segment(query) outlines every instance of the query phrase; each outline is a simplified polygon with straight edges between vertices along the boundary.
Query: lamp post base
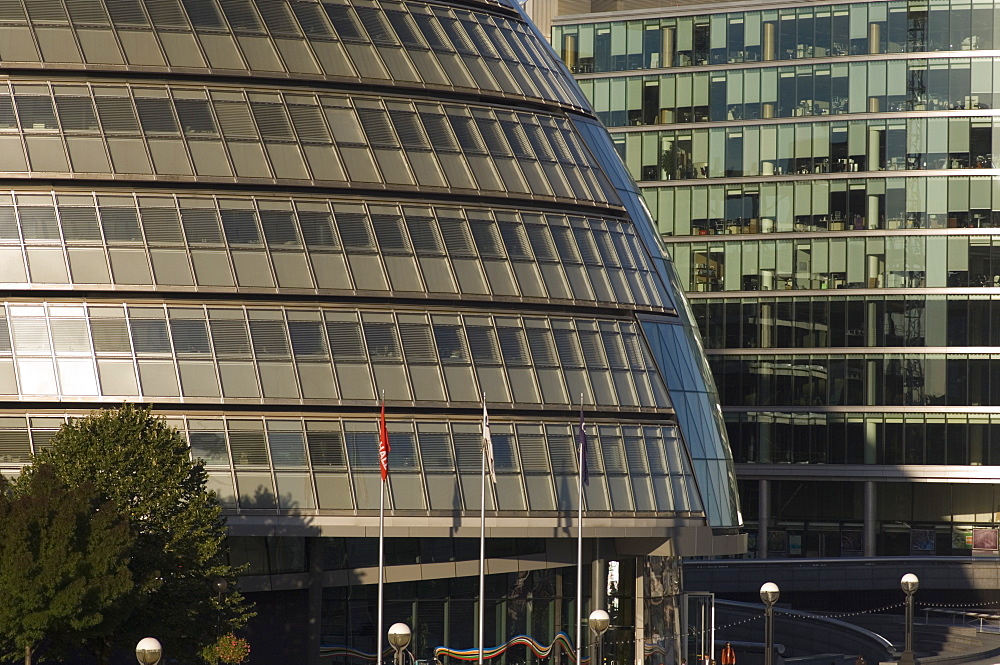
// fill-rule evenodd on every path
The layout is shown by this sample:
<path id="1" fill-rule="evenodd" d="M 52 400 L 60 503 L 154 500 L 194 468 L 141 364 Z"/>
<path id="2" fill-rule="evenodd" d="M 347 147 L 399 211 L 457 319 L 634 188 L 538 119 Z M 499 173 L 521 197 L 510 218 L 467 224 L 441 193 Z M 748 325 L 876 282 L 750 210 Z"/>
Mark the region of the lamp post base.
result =
<path id="1" fill-rule="evenodd" d="M 903 651 L 897 663 L 900 665 L 918 665 L 919 661 L 915 657 L 913 651 Z"/>

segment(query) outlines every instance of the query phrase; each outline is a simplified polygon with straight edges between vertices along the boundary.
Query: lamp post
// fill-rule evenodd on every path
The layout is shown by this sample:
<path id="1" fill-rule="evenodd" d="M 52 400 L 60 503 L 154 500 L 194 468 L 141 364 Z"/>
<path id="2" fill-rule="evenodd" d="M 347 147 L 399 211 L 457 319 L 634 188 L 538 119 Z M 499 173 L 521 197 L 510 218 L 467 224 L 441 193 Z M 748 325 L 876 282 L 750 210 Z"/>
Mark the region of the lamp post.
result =
<path id="1" fill-rule="evenodd" d="M 410 643 L 411 639 L 411 630 L 407 624 L 399 622 L 392 625 L 388 631 L 388 641 L 395 651 L 395 665 L 404 665 L 402 654 Z"/>
<path id="2" fill-rule="evenodd" d="M 774 582 L 766 582 L 760 589 L 760 597 L 766 606 L 765 619 L 765 654 L 764 665 L 773 665 L 774 638 L 773 625 L 773 606 L 780 597 L 780 589 Z"/>
<path id="3" fill-rule="evenodd" d="M 217 616 L 217 622 L 216 639 L 220 637 L 221 620 L 222 602 L 224 593 L 228 590 L 228 582 L 224 577 L 220 576 L 213 577 L 212 585 L 214 590 L 218 593 Z"/>
<path id="4" fill-rule="evenodd" d="M 913 665 L 917 662 L 914 656 L 912 642 L 914 601 L 913 596 L 919 586 L 919 579 L 915 574 L 907 573 L 900 579 L 900 585 L 906 596 L 905 607 L 905 631 L 904 650 L 898 662 L 907 665 Z"/>
<path id="5" fill-rule="evenodd" d="M 158 665 L 162 656 L 162 648 L 161 643 L 156 639 L 151 637 L 147 637 L 140 640 L 136 646 L 136 658 L 141 665 Z"/>
<path id="6" fill-rule="evenodd" d="M 605 610 L 597 609 L 590 613 L 588 625 L 595 635 L 597 643 L 597 658 L 596 663 L 592 661 L 591 665 L 603 665 L 603 635 L 607 630 L 610 624 L 610 616 Z"/>

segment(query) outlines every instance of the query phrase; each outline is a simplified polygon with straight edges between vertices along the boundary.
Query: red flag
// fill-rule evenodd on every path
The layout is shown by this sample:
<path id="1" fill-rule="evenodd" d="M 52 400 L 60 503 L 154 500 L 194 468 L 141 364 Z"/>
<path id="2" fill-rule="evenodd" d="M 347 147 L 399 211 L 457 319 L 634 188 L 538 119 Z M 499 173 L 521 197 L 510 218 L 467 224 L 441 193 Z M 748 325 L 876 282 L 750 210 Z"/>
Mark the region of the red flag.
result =
<path id="1" fill-rule="evenodd" d="M 388 454 L 390 450 L 389 440 L 386 425 L 384 399 L 381 406 L 381 413 L 379 431 L 379 465 L 381 473 L 381 477 L 383 481 L 387 480 L 389 468 L 388 467 Z"/>

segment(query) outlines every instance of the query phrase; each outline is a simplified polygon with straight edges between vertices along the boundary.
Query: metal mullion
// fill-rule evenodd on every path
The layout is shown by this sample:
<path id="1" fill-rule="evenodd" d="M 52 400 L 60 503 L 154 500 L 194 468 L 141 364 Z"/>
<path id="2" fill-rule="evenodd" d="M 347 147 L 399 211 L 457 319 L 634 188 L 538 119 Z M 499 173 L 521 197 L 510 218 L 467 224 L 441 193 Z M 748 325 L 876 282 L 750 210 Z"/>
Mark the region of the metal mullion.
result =
<path id="1" fill-rule="evenodd" d="M 157 29 L 146 9 L 142 2 L 136 3 L 146 20 L 148 25 L 148 29 L 157 45 L 161 57 L 167 68 L 170 68 L 169 59 L 159 39 Z M 128 64 L 128 59 L 127 54 L 117 34 L 120 28 L 115 22 L 110 10 L 106 9 L 111 27 L 112 32 L 114 32 L 124 61 Z M 140 26 L 136 26 L 134 31 L 139 32 L 145 30 Z M 126 27 L 124 31 L 130 31 Z"/>
<path id="2" fill-rule="evenodd" d="M 136 379 L 137 393 L 143 397 L 146 395 L 142 392 L 142 385 L 139 364 L 138 354 L 133 343 L 130 312 L 131 303 L 123 303 L 125 329 L 127 332 L 131 358 Z M 176 361 L 171 350 L 171 355 L 173 362 L 175 375 L 178 380 L 178 386 L 180 386 L 179 377 L 179 373 Z M 90 317 L 88 309 L 88 322 Z"/>
<path id="3" fill-rule="evenodd" d="M 463 510 L 467 508 L 466 498 L 462 481 L 462 471 L 459 463 L 457 451 L 454 439 L 454 431 L 455 421 L 446 421 L 446 429 L 455 471 L 453 471 L 460 502 Z"/>
<path id="4" fill-rule="evenodd" d="M 103 130 L 103 126 L 93 90 L 93 84 L 90 80 L 85 83 L 89 93 L 89 98 L 93 107 L 95 116 L 98 126 L 98 132 L 111 174 L 115 173 L 114 166 L 114 162 L 107 142 L 108 134 Z M 55 95 L 53 90 L 52 96 L 55 113 L 61 129 L 62 128 L 61 119 L 59 116 L 58 106 Z M 72 160 L 67 146 L 66 154 L 69 162 L 73 161 Z M 65 130 L 60 129 L 60 130 L 65 138 Z M 79 52 L 83 55 L 82 45 Z M 97 206 L 95 201 L 95 210 Z"/>
<path id="5" fill-rule="evenodd" d="M 157 177 L 154 160 L 153 160 L 145 129 L 143 128 L 142 123 L 135 100 L 133 86 L 127 82 L 124 87 L 127 94 L 124 98 L 130 103 L 136 120 L 137 130 L 137 134 L 142 143 L 148 163 L 151 169 L 153 178 Z M 107 136 L 103 129 L 103 124 L 101 123 L 100 114 L 98 108 L 98 121 L 102 128 L 102 135 Z M 112 161 L 112 171 L 114 174 L 114 166 Z M 95 109 L 96 107 L 96 97 L 95 99 Z"/>
<path id="6" fill-rule="evenodd" d="M 561 385 L 569 399 L 570 404 L 574 404 L 574 397 L 570 391 L 570 386 L 566 376 L 564 368 L 562 366 L 557 343 L 549 317 L 543 317 L 538 320 L 544 321 L 544 326 L 531 326 L 544 331 L 547 337 L 547 341 L 551 343 L 550 351 L 554 362 L 554 367 L 559 372 Z M 531 366 L 534 371 L 537 361 L 531 347 L 530 340 L 527 333 L 528 327 L 526 324 L 524 328 L 530 359 L 531 357 Z M 532 371 L 539 389 L 539 394 L 540 400 L 544 400 L 537 372 Z M 550 370 L 553 366 L 547 366 Z"/>
<path id="7" fill-rule="evenodd" d="M 511 317 L 516 319 L 520 327 L 518 328 L 521 332 L 524 347 L 528 360 L 526 367 L 531 370 L 530 375 L 540 403 L 544 403 L 543 392 L 542 387 L 538 379 L 538 375 L 535 369 L 526 327 L 522 315 Z M 512 404 L 515 403 L 513 393 L 513 389 L 511 389 Z M 500 344 L 499 337 L 499 326 L 497 326 L 498 345 Z M 500 351 L 502 360 L 503 358 L 502 344 Z M 506 369 L 506 363 L 504 360 L 504 366 Z"/>
<path id="8" fill-rule="evenodd" d="M 407 357 L 403 335 L 398 318 L 400 312 L 398 310 L 391 312 L 393 321 L 398 337 L 400 353 L 402 360 L 402 367 L 409 383 L 410 393 L 412 401 L 416 402 L 416 392 L 414 388 L 415 383 L 412 375 L 410 371 L 411 362 Z M 446 388 L 440 358 L 438 357 L 437 362 L 433 363 L 425 361 L 412 361 L 412 364 L 416 365 L 436 368 L 436 372 L 442 386 Z M 425 316 L 428 329 L 435 356 L 439 356 L 434 342 L 433 327 L 428 317 Z M 416 261 L 415 255 L 413 260 Z M 414 430 L 416 437 L 416 430 Z"/>
<path id="9" fill-rule="evenodd" d="M 347 441 L 347 430 L 345 426 L 345 419 L 342 417 L 331 420 L 339 424 L 345 463 L 345 470 L 352 502 L 352 511 L 356 517 L 358 513 L 357 493 L 355 489 L 353 480 L 354 476 L 351 457 Z M 315 474 L 311 466 L 311 473 Z M 317 507 L 319 503 L 317 494 Z"/>
<path id="10" fill-rule="evenodd" d="M 316 484 L 316 475 L 311 456 L 311 452 L 308 440 L 308 431 L 306 425 L 306 418 L 300 417 L 296 420 L 301 424 L 306 464 L 309 480 L 309 485 L 312 490 L 315 503 L 315 510 L 320 510 L 320 506 L 318 488 Z M 265 427 L 267 418 L 265 416 Z"/>
<path id="11" fill-rule="evenodd" d="M 237 138 L 233 139 L 229 139 L 226 135 L 223 129 L 223 125 L 220 120 L 216 111 L 216 101 L 211 94 L 211 89 L 206 88 L 207 101 L 211 116 L 217 127 L 219 140 L 223 148 L 225 159 L 235 180 L 239 178 L 235 162 L 229 147 L 230 140 L 236 143 L 247 140 Z M 192 34 L 195 42 L 199 44 L 200 50 L 200 40 L 196 37 L 194 31 Z M 208 63 L 208 60 L 202 52 L 203 61 Z M 247 104 L 248 111 L 252 119 L 253 115 Z M 182 134 L 183 136 L 183 127 L 181 127 Z M 263 142 L 261 144 L 263 150 Z"/>
<path id="12" fill-rule="evenodd" d="M 177 221 L 182 245 L 184 250 L 185 260 L 190 270 L 195 289 L 198 289 L 198 281 L 193 260 L 192 248 L 188 241 L 183 223 L 182 210 L 179 203 L 179 196 L 175 194 L 170 197 L 173 204 L 177 217 Z M 208 329 L 207 318 L 207 310 L 205 319 L 206 323 L 206 329 Z M 214 360 L 214 346 L 212 349 L 212 356 Z M 143 223 L 143 232 L 145 236 L 145 227 Z M 142 208 L 139 208 L 141 220 L 141 212 Z M 208 343 L 211 345 L 211 338 Z M 219 384 L 221 389 L 221 380 Z"/>
<path id="13" fill-rule="evenodd" d="M 127 55 L 124 47 L 118 34 L 117 27 L 113 21 L 109 11 L 104 7 L 108 20 L 107 26 L 100 26 L 96 24 L 92 24 L 95 29 L 105 30 L 109 32 L 122 58 L 122 63 L 127 63 Z M 79 39 L 78 31 L 80 27 L 77 23 L 73 21 L 71 14 L 68 14 L 70 26 L 78 42 L 80 52 L 85 64 L 88 64 L 86 54 Z M 120 67 L 127 67 L 127 64 L 117 65 Z M 88 81 L 88 87 L 93 87 Z M 90 24 L 82 24 L 85 26 Z"/>
<path id="14" fill-rule="evenodd" d="M 282 317 L 281 321 L 284 327 L 284 332 L 288 343 L 289 355 L 289 361 L 294 371 L 296 387 L 299 395 L 299 400 L 303 399 L 304 392 L 298 372 L 298 362 L 292 347 L 290 329 L 287 308 L 283 306 L 281 309 Z M 336 376 L 335 367 L 333 361 L 333 351 L 330 347 L 328 338 L 323 340 L 326 342 L 329 355 L 328 362 L 333 370 L 334 383 L 336 386 Z M 326 322 L 321 308 L 319 322 L 321 326 L 322 335 L 326 338 Z M 251 338 L 251 348 L 256 360 L 255 351 Z M 261 383 L 261 398 L 264 399 L 263 386 Z M 259 368 L 255 359 L 255 366 L 259 374 Z M 249 315 L 248 317 L 248 328 L 249 326 Z M 338 399 L 340 397 L 338 388 Z M 346 454 L 346 443 L 345 445 L 345 456 Z M 311 462 L 310 463 L 310 469 L 312 469 Z"/>
<path id="15" fill-rule="evenodd" d="M 374 145 L 368 135 L 363 122 L 361 120 L 361 114 L 357 111 L 359 110 L 354 104 L 353 96 L 349 101 L 352 111 L 355 115 L 362 133 L 367 141 L 366 146 L 371 156 L 373 163 L 375 169 L 381 179 L 381 183 L 386 186 L 388 185 L 377 155 L 378 148 Z M 381 111 L 386 114 L 393 135 L 398 145 L 398 149 L 401 153 L 411 175 L 413 175 L 414 170 L 407 156 L 407 151 L 405 145 L 399 140 L 398 133 L 396 132 L 391 120 L 388 115 L 388 110 L 385 106 L 383 97 L 381 97 L 375 102 Z M 345 175 L 348 179 L 351 183 L 349 174 L 345 167 Z M 331 136 L 335 135 L 331 131 Z M 377 233 L 376 235 L 376 245 L 377 243 Z M 334 144 L 336 140 L 334 136 Z M 381 257 L 381 249 L 379 253 Z M 385 276 L 388 277 L 388 272 Z"/>
<path id="16" fill-rule="evenodd" d="M 243 321 L 246 327 L 250 358 L 253 367 L 260 399 L 264 400 L 264 395 L 262 383 L 260 376 L 258 360 L 251 336 L 251 332 L 249 324 L 250 320 L 246 305 L 240 305 L 237 309 L 243 313 Z M 222 389 L 222 399 L 225 400 L 224 389 L 220 380 L 220 389 Z M 268 445 L 269 461 L 270 459 L 270 450 Z M 235 276 L 235 268 L 234 270 L 234 278 Z M 213 354 L 214 352 L 214 344 L 213 346 Z"/>
<path id="17" fill-rule="evenodd" d="M 487 329 L 492 330 L 494 340 L 496 344 L 496 351 L 498 360 L 495 365 L 485 365 L 484 368 L 489 367 L 497 367 L 501 369 L 504 380 L 504 386 L 513 404 L 513 395 L 507 374 L 507 369 L 503 359 L 495 318 L 487 312 L 484 317 L 489 319 L 491 326 Z M 478 387 L 479 394 L 489 397 L 480 381 L 475 359 L 472 355 L 471 342 L 469 346 L 471 364 L 476 383 Z M 463 331 L 468 341 L 469 337 L 466 328 L 467 324 L 466 321 L 470 313 L 464 313 L 461 318 Z M 471 316 L 478 316 L 477 313 Z"/>
<path id="18" fill-rule="evenodd" d="M 13 89 L 13 85 L 8 84 L 9 95 L 16 125 L 17 133 L 22 149 L 22 153 L 25 158 L 26 172 L 31 173 L 31 164 L 26 142 L 26 135 L 23 129 L 21 129 L 22 125 Z M 32 33 L 32 37 L 34 40 L 34 35 L 29 23 L 28 31 Z M 23 244 L 23 230 L 21 233 L 22 246 Z M 19 215 L 18 217 L 18 226 L 20 231 Z M 0 92 L 2 92 L 2 84 L 0 84 Z"/>
<path id="19" fill-rule="evenodd" d="M 219 227 L 222 240 L 222 249 L 225 253 L 234 283 L 236 289 L 240 288 L 238 276 L 230 245 L 225 233 L 225 228 L 222 221 L 221 208 L 219 203 L 220 195 L 214 192 L 211 197 L 213 204 L 213 209 L 219 222 Z M 182 210 L 178 204 L 178 210 L 182 231 L 184 227 L 183 218 L 180 214 Z M 191 266 L 194 277 L 197 287 L 197 275 Z M 189 256 L 192 248 L 189 246 L 188 250 Z M 253 352 L 251 347 L 251 356 Z M 263 142 L 261 144 L 263 149 Z"/>
<path id="20" fill-rule="evenodd" d="M 42 50 L 36 34 L 35 35 L 34 25 L 28 12 L 26 6 L 24 6 L 24 2 L 21 2 L 23 13 L 24 11 L 25 21 L 24 25 L 27 29 L 32 41 L 34 47 L 39 56 L 39 60 L 42 60 Z M 69 19 L 69 15 L 67 12 L 68 25 L 72 25 Z"/>
<path id="21" fill-rule="evenodd" d="M 267 151 L 267 144 L 259 125 L 248 95 L 248 89 L 239 89 L 238 93 L 243 97 L 251 122 L 257 134 L 257 139 L 263 153 L 264 161 L 268 168 L 271 181 L 276 180 L 275 171 L 271 164 L 270 158 Z M 220 135 L 226 143 L 227 156 L 229 156 L 228 142 L 223 131 L 222 125 L 220 123 Z M 234 167 L 233 172 L 235 178 L 239 179 L 238 172 Z M 248 141 L 248 139 L 233 139 L 235 142 Z M 211 104 L 214 106 L 214 99 Z"/>
<path id="22" fill-rule="evenodd" d="M 178 129 L 180 140 L 184 148 L 184 151 L 192 168 L 193 177 L 197 180 L 204 178 L 198 172 L 197 166 L 188 143 L 189 139 L 184 130 L 183 124 L 175 103 L 174 90 L 174 85 L 166 85 L 167 98 L 170 103 L 171 108 L 177 118 Z M 206 100 L 210 109 L 210 113 L 215 121 L 213 105 L 210 100 Z M 216 125 L 220 127 L 220 140 L 221 138 L 221 125 Z"/>
<path id="23" fill-rule="evenodd" d="M 428 292 L 426 281 L 421 264 L 419 260 L 419 255 L 410 232 L 409 226 L 406 222 L 406 217 L 403 210 L 403 206 L 399 204 L 395 204 L 400 216 L 400 224 L 402 233 L 409 243 L 411 253 L 410 255 L 413 261 L 420 283 L 421 289 L 424 293 Z M 405 351 L 403 351 L 404 363 L 405 361 Z M 377 232 L 375 235 L 377 244 Z M 374 231 L 374 223 L 373 225 L 373 233 Z M 397 330 L 398 328 L 398 320 L 397 322 Z M 436 225 L 436 218 L 434 222 Z M 388 278 L 388 271 L 386 275 Z"/>
<path id="24" fill-rule="evenodd" d="M 50 194 L 52 201 L 53 212 L 59 232 L 58 246 L 62 255 L 63 265 L 68 279 L 71 279 L 71 273 L 69 264 L 67 247 L 62 229 L 57 214 L 57 208 L 54 195 Z M 24 232 L 21 223 L 21 207 L 18 203 L 16 207 L 16 215 L 20 232 L 21 230 L 22 244 L 25 258 L 27 258 L 28 243 L 24 237 Z M 26 261 L 28 272 L 29 283 L 33 283 L 30 280 L 31 268 L 30 263 Z M 33 206 L 24 206 L 28 208 Z"/>
<path id="25" fill-rule="evenodd" d="M 69 12 L 69 9 L 65 2 L 61 2 L 67 18 L 67 27 L 72 35 L 73 40 L 83 61 L 86 62 L 85 54 L 78 36 L 76 33 L 76 27 L 72 20 L 72 16 Z M 34 32 L 34 25 L 32 22 L 32 32 Z M 42 53 L 40 49 L 38 53 Z M 30 21 L 30 15 L 29 17 L 29 23 Z M 109 17 L 109 23 L 110 21 L 110 15 Z"/>
<path id="26" fill-rule="evenodd" d="M 369 373 L 369 378 L 374 391 L 377 403 L 382 399 L 374 369 L 374 365 L 368 350 L 368 346 L 363 316 L 363 310 L 354 308 L 353 313 L 355 314 L 362 346 L 365 355 L 365 359 Z M 333 353 L 331 348 L 331 364 L 333 361 Z M 398 326 L 397 328 L 397 336 L 398 334 Z"/>
<path id="27" fill-rule="evenodd" d="M 51 325 L 51 318 L 48 310 L 49 306 L 45 305 L 44 321 L 48 344 L 50 351 L 49 360 L 53 373 L 53 377 L 56 387 L 56 397 L 61 398 L 63 394 L 61 382 L 58 370 L 57 357 Z"/>
<path id="28" fill-rule="evenodd" d="M 203 319 L 207 335 L 207 340 L 209 347 L 210 358 L 213 365 L 216 380 L 220 395 L 219 399 L 220 403 L 224 402 L 225 398 L 223 390 L 223 385 L 219 360 L 216 354 L 212 328 L 210 324 L 207 305 L 201 305 L 197 308 L 203 312 Z M 188 257 L 190 257 L 190 251 L 187 251 Z M 193 265 L 192 267 L 192 275 L 194 275 Z M 238 496 L 237 497 L 237 504 L 239 503 Z M 235 462 L 232 463 L 235 469 Z M 251 353 L 253 352 L 251 343 Z M 169 322 L 169 310 L 168 313 L 167 311 Z M 179 364 L 179 357 L 177 360 Z"/>
<path id="29" fill-rule="evenodd" d="M 431 510 L 430 496 L 427 485 L 428 481 L 428 474 L 423 462 L 422 452 L 419 439 L 418 421 L 411 419 L 406 421 L 411 426 L 413 434 L 413 445 L 419 471 L 421 491 L 423 492 L 423 497 L 427 507 L 427 511 Z"/>
<path id="30" fill-rule="evenodd" d="M 520 174 L 522 181 L 529 189 L 527 196 L 533 196 L 530 192 L 531 184 L 531 179 L 527 177 L 520 164 L 521 160 L 518 156 L 516 146 L 512 145 L 510 140 L 499 117 L 496 115 L 497 107 L 485 109 L 483 109 L 494 122 L 497 123 L 497 130 L 510 149 L 511 163 L 518 174 Z M 520 126 L 520 123 L 514 109 L 505 109 L 514 117 L 513 122 Z M 487 150 L 491 160 L 495 160 L 495 158 L 487 145 Z M 501 174 L 501 182 L 504 181 Z"/>
<path id="31" fill-rule="evenodd" d="M 268 468 L 272 482 L 272 486 L 275 491 L 275 506 L 274 510 L 276 514 L 280 514 L 282 510 L 280 503 L 280 491 L 277 481 L 277 476 L 271 452 L 270 433 L 267 424 L 268 417 L 261 417 L 262 426 L 265 442 L 265 446 L 268 462 Z M 303 444 L 305 448 L 305 432 L 303 427 Z M 253 353 L 253 346 L 251 343 L 251 356 Z M 259 376 L 258 378 L 258 387 L 260 387 Z M 255 363 L 255 374 L 256 372 L 256 361 Z M 260 395 L 263 396 L 262 389 Z"/>

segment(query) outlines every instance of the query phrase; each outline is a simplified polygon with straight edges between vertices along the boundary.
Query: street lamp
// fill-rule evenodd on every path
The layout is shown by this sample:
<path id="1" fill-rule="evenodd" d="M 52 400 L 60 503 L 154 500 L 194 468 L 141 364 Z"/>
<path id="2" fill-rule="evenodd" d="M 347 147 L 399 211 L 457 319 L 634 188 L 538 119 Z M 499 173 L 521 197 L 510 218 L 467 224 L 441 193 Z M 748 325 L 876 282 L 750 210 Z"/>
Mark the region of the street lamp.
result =
<path id="1" fill-rule="evenodd" d="M 905 608 L 905 633 L 904 650 L 898 662 L 907 665 L 914 665 L 916 662 L 913 652 L 912 640 L 913 626 L 913 613 L 914 607 L 913 596 L 919 586 L 919 579 L 915 574 L 907 573 L 901 578 L 900 583 L 901 588 L 906 595 Z"/>
<path id="2" fill-rule="evenodd" d="M 395 665 L 404 665 L 402 654 L 410 643 L 411 639 L 411 630 L 407 624 L 399 622 L 392 625 L 388 631 L 388 641 L 395 651 Z"/>
<path id="3" fill-rule="evenodd" d="M 140 640 L 136 646 L 136 658 L 141 665 L 158 665 L 162 656 L 162 648 L 161 643 L 156 639 L 151 637 L 147 637 Z"/>
<path id="4" fill-rule="evenodd" d="M 589 627 L 595 634 L 597 642 L 597 657 L 596 664 L 592 662 L 591 665 L 603 665 L 603 635 L 607 630 L 610 624 L 610 615 L 604 610 L 600 609 L 596 609 L 589 615 Z"/>
<path id="5" fill-rule="evenodd" d="M 220 638 L 221 614 L 223 603 L 223 595 L 228 589 L 228 583 L 225 577 L 219 576 L 213 577 L 212 585 L 213 589 L 218 593 L 217 616 L 217 623 L 216 638 Z"/>
<path id="6" fill-rule="evenodd" d="M 773 665 L 774 638 L 773 623 L 773 606 L 780 597 L 780 589 L 774 582 L 766 582 L 760 589 L 760 597 L 766 606 L 765 619 L 765 656 L 764 665 Z"/>

